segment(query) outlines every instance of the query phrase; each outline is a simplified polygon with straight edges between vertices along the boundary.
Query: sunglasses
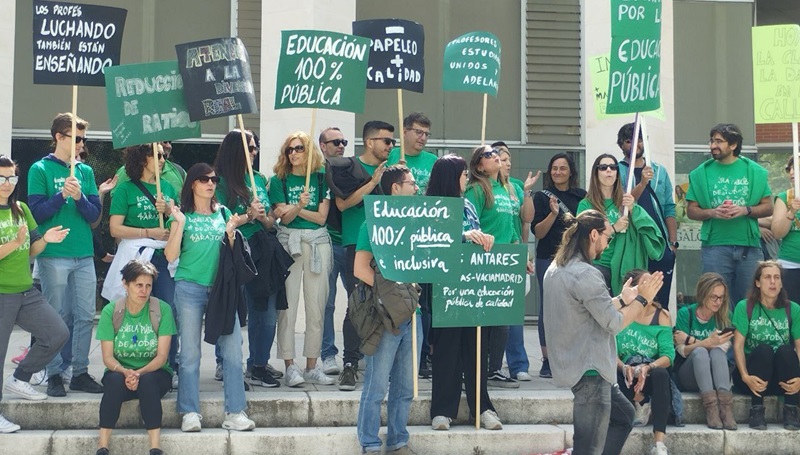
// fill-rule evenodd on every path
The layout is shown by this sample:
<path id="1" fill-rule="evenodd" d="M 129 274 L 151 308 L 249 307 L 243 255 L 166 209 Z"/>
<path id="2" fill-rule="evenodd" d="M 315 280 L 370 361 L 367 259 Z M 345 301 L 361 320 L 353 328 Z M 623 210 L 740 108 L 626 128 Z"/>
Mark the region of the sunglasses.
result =
<path id="1" fill-rule="evenodd" d="M 8 177 L 0 176 L 0 185 L 2 185 L 6 183 L 7 182 L 12 185 L 16 185 L 17 184 L 19 180 L 19 176 L 12 176 Z"/>
<path id="2" fill-rule="evenodd" d="M 383 141 L 385 145 L 390 145 L 395 146 L 396 142 L 395 138 L 379 137 L 377 138 L 370 138 L 367 140 L 379 140 Z"/>
<path id="3" fill-rule="evenodd" d="M 204 176 L 200 176 L 195 180 L 205 184 L 209 182 L 209 181 L 215 183 L 213 184 L 217 184 L 221 181 L 219 176 L 212 176 L 202 175 Z"/>
<path id="4" fill-rule="evenodd" d="M 257 153 L 259 150 L 260 149 L 256 146 L 249 146 L 249 152 L 252 153 Z"/>
<path id="5" fill-rule="evenodd" d="M 596 170 L 597 169 L 601 171 L 605 171 L 609 169 L 613 170 L 611 171 L 615 171 L 618 169 L 618 165 L 614 164 L 600 164 L 596 166 Z"/>
<path id="6" fill-rule="evenodd" d="M 335 147 L 344 146 L 346 147 L 348 145 L 348 141 L 345 139 L 335 139 L 323 142 L 325 144 L 332 143 Z"/>
<path id="7" fill-rule="evenodd" d="M 74 139 L 76 144 L 78 144 L 82 142 L 86 143 L 87 142 L 87 138 L 84 136 L 75 136 Z M 68 134 L 64 134 L 62 133 L 63 136 L 68 137 L 74 137 Z"/>
<path id="8" fill-rule="evenodd" d="M 305 146 L 301 144 L 294 147 L 287 147 L 284 152 L 288 155 L 290 155 L 293 153 L 304 153 L 305 151 Z"/>
<path id="9" fill-rule="evenodd" d="M 157 156 L 159 160 L 164 159 L 166 158 L 165 154 L 158 151 Z M 148 157 L 152 157 L 152 155 L 148 155 Z"/>
<path id="10" fill-rule="evenodd" d="M 493 149 L 489 151 L 485 151 L 481 153 L 481 157 L 484 158 L 491 158 L 499 155 L 499 151 L 495 149 Z"/>

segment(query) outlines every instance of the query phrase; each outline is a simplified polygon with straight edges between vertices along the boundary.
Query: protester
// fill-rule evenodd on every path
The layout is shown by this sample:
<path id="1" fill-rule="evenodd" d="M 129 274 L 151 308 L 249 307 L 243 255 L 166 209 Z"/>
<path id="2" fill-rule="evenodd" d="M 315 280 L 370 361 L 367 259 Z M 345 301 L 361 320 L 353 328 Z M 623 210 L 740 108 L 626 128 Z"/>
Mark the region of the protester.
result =
<path id="1" fill-rule="evenodd" d="M 775 261 L 762 261 L 757 265 L 747 299 L 736 303 L 732 324 L 736 329 L 734 337 L 734 356 L 736 367 L 733 373 L 733 381 L 737 392 L 749 395 L 751 399 L 749 422 L 750 429 L 766 430 L 765 410 L 762 397 L 769 395 L 783 396 L 783 421 L 785 429 L 795 431 L 800 429 L 800 421 L 798 417 L 798 393 L 800 389 L 800 366 L 797 353 L 800 348 L 800 305 L 789 300 L 782 284 L 782 267 Z"/>
<path id="2" fill-rule="evenodd" d="M 170 389 L 173 372 L 168 362 L 172 336 L 178 333 L 170 304 L 150 295 L 159 272 L 152 263 L 132 259 L 121 270 L 123 287 L 127 290 L 125 297 L 116 302 L 112 301 L 102 310 L 97 330 L 96 338 L 101 341 L 102 356 L 106 370 L 103 378 L 104 392 L 100 405 L 100 428 L 97 455 L 108 455 L 110 438 L 118 420 L 123 402 L 138 399 L 142 419 L 147 430 L 150 444 L 150 455 L 163 455 L 160 445 L 160 432 L 162 424 L 162 398 Z"/>
<path id="3" fill-rule="evenodd" d="M 532 223 L 532 231 L 537 239 L 535 267 L 539 288 L 538 334 L 543 358 L 539 376 L 543 378 L 552 378 L 545 335 L 545 320 L 543 298 L 543 281 L 544 273 L 548 269 L 561 242 L 563 233 L 566 228 L 564 216 L 568 214 L 572 216 L 576 216 L 578 204 L 586 195 L 586 191 L 578 187 L 578 173 L 573 159 L 565 153 L 559 153 L 551 157 L 543 182 L 544 189 L 536 193 L 533 198 L 535 211 Z M 516 379 L 520 381 L 520 373 L 525 371 L 509 362 L 509 369 L 512 374 L 518 369 Z"/>
<path id="4" fill-rule="evenodd" d="M 519 228 L 516 233 L 520 238 L 520 243 L 527 243 L 531 225 L 534 216 L 533 193 L 533 188 L 541 175 L 541 170 L 534 176 L 531 171 L 524 182 L 511 176 L 511 169 L 512 165 L 510 151 L 505 142 L 501 141 L 497 141 L 490 146 L 497 151 L 501 162 L 501 171 L 509 182 L 513 187 L 515 192 L 514 196 L 519 204 L 518 209 L 519 224 L 514 224 L 515 229 Z"/>
<path id="5" fill-rule="evenodd" d="M 46 249 L 50 243 L 57 244 L 62 242 L 70 230 L 55 226 L 40 234 L 32 213 L 25 203 L 18 201 L 18 168 L 9 157 L 0 154 L 0 271 L 0 323 L 0 353 L 5 360 L 11 334 L 16 324 L 36 338 L 24 358 L 20 360 L 12 376 L 6 379 L 2 390 L 29 400 L 45 400 L 49 395 L 36 391 L 30 384 L 33 374 L 41 370 L 57 355 L 69 338 L 69 332 L 65 323 L 52 306 L 48 305 L 43 295 L 34 287 L 29 262 L 30 258 L 36 256 Z M 9 421 L 0 414 L 0 433 L 11 433 L 20 430 L 20 426 Z M 0 364 L 0 383 L 4 377 L 2 364 Z"/>
<path id="6" fill-rule="evenodd" d="M 74 166 L 74 176 L 70 176 L 71 144 L 75 142 L 75 154 L 80 153 L 85 146 L 88 121 L 75 117 L 76 129 L 72 129 L 73 116 L 70 112 L 56 115 L 52 123 L 51 134 L 55 148 L 53 152 L 32 165 L 28 174 L 28 201 L 32 214 L 44 231 L 58 225 L 69 230 L 70 234 L 65 241 L 44 250 L 36 260 L 42 291 L 49 304 L 60 314 L 72 333 L 72 343 L 63 347 L 47 366 L 48 384 L 47 395 L 57 397 L 66 396 L 61 374 L 72 366 L 71 390 L 92 393 L 102 393 L 103 389 L 88 372 L 92 328 L 95 314 L 97 280 L 95 272 L 91 226 L 101 215 L 101 207 L 93 170 L 87 165 L 76 162 Z"/>
<path id="7" fill-rule="evenodd" d="M 279 354 L 284 360 L 286 369 L 285 380 L 288 386 L 295 387 L 307 382 L 314 384 L 330 385 L 335 383 L 334 379 L 326 375 L 317 366 L 322 340 L 323 320 L 328 294 L 328 278 L 332 264 L 330 235 L 325 227 L 330 202 L 328 188 L 323 174 L 324 159 L 306 133 L 298 131 L 289 135 L 283 142 L 280 155 L 273 169 L 274 174 L 270 180 L 269 198 L 276 216 L 280 221 L 278 228 L 278 240 L 295 260 L 286 282 L 288 309 L 279 313 L 277 328 Z M 303 350 L 306 362 L 304 371 L 294 363 L 295 354 L 295 329 L 301 288 L 303 293 L 305 316 L 305 336 Z M 310 179 L 306 189 L 307 160 L 310 160 Z"/>
<path id="8" fill-rule="evenodd" d="M 178 329 L 181 345 L 177 411 L 183 414 L 181 429 L 185 432 L 196 432 L 201 430 L 201 421 L 199 395 L 199 371 L 201 356 L 202 323 L 211 288 L 217 274 L 222 237 L 226 234 L 232 246 L 235 240 L 234 231 L 239 222 L 239 217 L 217 203 L 214 193 L 219 180 L 212 166 L 199 162 L 190 168 L 180 196 L 180 208 L 173 206 L 169 223 L 170 235 L 165 251 L 166 259 L 171 262 L 181 259 L 174 277 L 176 282 L 174 301 L 180 323 Z M 253 430 L 256 424 L 247 417 L 242 366 L 242 338 L 237 315 L 231 335 L 221 335 L 216 343 L 220 346 L 223 361 L 225 380 L 223 384 L 225 417 L 221 428 L 236 430 Z"/>
<path id="9" fill-rule="evenodd" d="M 674 365 L 681 391 L 700 392 L 706 415 L 707 427 L 714 429 L 736 430 L 737 426 L 733 415 L 730 373 L 728 367 L 727 354 L 733 335 L 733 331 L 723 331 L 731 326 L 728 310 L 729 306 L 727 285 L 722 277 L 715 273 L 705 273 L 698 279 L 695 295 L 698 303 L 682 307 L 678 312 L 673 339 L 677 353 Z"/>
<path id="10" fill-rule="evenodd" d="M 455 328 L 432 328 L 430 334 L 433 356 L 432 389 L 430 414 L 433 430 L 449 430 L 450 424 L 457 416 L 462 393 L 461 386 L 463 382 L 466 392 L 467 402 L 471 416 L 480 415 L 482 424 L 488 429 L 501 429 L 502 425 L 497 416 L 487 390 L 487 370 L 482 368 L 480 382 L 480 410 L 476 409 L 475 402 L 476 354 L 477 346 L 476 333 L 473 327 L 457 327 Z M 466 161 L 457 155 L 449 154 L 437 160 L 432 169 L 426 196 L 463 198 L 466 187 L 468 174 Z M 464 198 L 463 229 L 463 241 L 480 245 L 488 252 L 493 245 L 494 237 L 481 231 L 480 224 L 474 205 L 468 200 Z M 488 327 L 481 327 L 481 358 L 486 359 L 488 355 Z"/>
<path id="11" fill-rule="evenodd" d="M 172 141 L 161 141 L 159 144 L 164 161 L 161 168 L 160 176 L 162 182 L 171 186 L 175 194 L 180 194 L 186 177 L 186 171 L 178 164 L 170 160 L 172 148 Z M 117 170 L 115 176 L 119 179 L 119 183 L 123 183 L 130 178 L 127 174 L 124 166 Z"/>
<path id="12" fill-rule="evenodd" d="M 798 215 L 800 208 L 800 199 L 797 199 L 793 189 L 795 177 L 794 173 L 793 158 L 790 157 L 784 170 L 788 173 L 791 187 L 786 191 L 782 192 L 775 197 L 774 208 L 771 225 L 771 231 L 775 238 L 781 241 L 778 253 L 778 262 L 783 268 L 782 282 L 790 301 L 800 302 L 800 219 Z"/>
<path id="13" fill-rule="evenodd" d="M 566 226 L 562 243 L 544 277 L 544 292 L 545 312 L 558 316 L 545 319 L 546 332 L 554 383 L 562 387 L 571 387 L 573 395 L 574 453 L 595 455 L 620 453 L 632 428 L 635 409 L 622 394 L 617 384 L 616 369 L 616 345 L 614 336 L 638 318 L 661 287 L 664 275 L 657 271 L 633 288 L 628 281 L 622 287 L 622 294 L 613 298 L 606 292 L 605 278 L 592 264 L 608 246 L 613 230 L 607 218 L 597 210 L 587 210 L 575 218 L 564 214 Z"/>

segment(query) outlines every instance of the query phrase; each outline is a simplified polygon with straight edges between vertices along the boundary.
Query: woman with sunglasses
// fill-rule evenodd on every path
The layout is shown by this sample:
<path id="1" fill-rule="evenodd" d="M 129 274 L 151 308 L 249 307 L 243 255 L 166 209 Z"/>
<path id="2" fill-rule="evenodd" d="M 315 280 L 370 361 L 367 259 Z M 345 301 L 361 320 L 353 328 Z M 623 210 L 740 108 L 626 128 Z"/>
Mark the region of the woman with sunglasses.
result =
<path id="1" fill-rule="evenodd" d="M 288 309 L 279 313 L 277 330 L 279 354 L 284 360 L 286 369 L 285 379 L 287 386 L 296 387 L 306 382 L 331 386 L 336 381 L 317 368 L 317 360 L 320 356 L 325 307 L 328 294 L 328 277 L 332 264 L 332 250 L 330 237 L 326 228 L 326 221 L 329 208 L 330 198 L 324 174 L 324 158 L 306 133 L 299 131 L 289 135 L 282 144 L 280 157 L 273 168 L 274 174 L 270 180 L 269 196 L 275 213 L 280 222 L 278 226 L 278 238 L 284 247 L 295 259 L 286 282 Z M 303 354 L 306 358 L 305 371 L 295 364 L 295 329 L 301 288 L 303 292 L 306 327 Z M 308 192 L 305 188 L 308 159 L 311 171 Z"/>
<path id="2" fill-rule="evenodd" d="M 240 217 L 216 202 L 215 192 L 219 179 L 212 167 L 204 163 L 198 163 L 190 168 L 180 197 L 180 208 L 172 206 L 172 216 L 168 222 L 170 234 L 165 250 L 166 260 L 173 262 L 180 259 L 175 275 L 175 294 L 174 301 L 180 323 L 178 329 L 181 345 L 179 372 L 180 380 L 177 402 L 177 411 L 183 414 L 181 429 L 185 432 L 196 432 L 201 430 L 201 422 L 199 392 L 199 372 L 201 356 L 202 324 L 211 289 L 217 274 L 223 235 L 227 235 L 232 248 L 235 238 L 235 229 L 240 223 Z M 247 417 L 242 361 L 242 336 L 237 315 L 231 334 L 219 336 L 217 343 L 222 354 L 225 380 L 223 384 L 225 418 L 222 424 L 223 429 L 242 431 L 255 429 L 255 423 Z"/>
<path id="3" fill-rule="evenodd" d="M 794 192 L 794 173 L 793 158 L 790 157 L 785 168 L 789 176 L 791 187 L 787 190 L 777 195 L 775 199 L 771 225 L 771 230 L 775 238 L 781 241 L 778 253 L 778 261 L 783 267 L 783 284 L 790 300 L 796 302 L 800 302 L 800 218 L 798 214 L 800 210 L 800 200 Z"/>

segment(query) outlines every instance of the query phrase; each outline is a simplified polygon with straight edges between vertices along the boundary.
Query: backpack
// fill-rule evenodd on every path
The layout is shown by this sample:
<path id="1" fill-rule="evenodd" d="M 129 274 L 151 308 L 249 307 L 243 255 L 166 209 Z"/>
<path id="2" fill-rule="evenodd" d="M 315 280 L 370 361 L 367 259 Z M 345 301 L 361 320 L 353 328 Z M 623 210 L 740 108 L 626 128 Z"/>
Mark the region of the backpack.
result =
<path id="1" fill-rule="evenodd" d="M 155 334 L 158 335 L 158 331 L 160 326 L 161 316 L 160 300 L 151 296 L 148 303 L 149 318 Z M 126 303 L 125 298 L 116 301 L 112 318 L 115 336 L 117 334 L 122 324 L 126 310 Z"/>
<path id="2" fill-rule="evenodd" d="M 384 328 L 382 315 L 376 303 L 373 288 L 359 281 L 354 290 L 350 295 L 348 301 L 348 314 L 351 322 L 359 338 L 360 342 L 359 350 L 366 355 L 371 355 L 375 353 L 382 337 Z"/>

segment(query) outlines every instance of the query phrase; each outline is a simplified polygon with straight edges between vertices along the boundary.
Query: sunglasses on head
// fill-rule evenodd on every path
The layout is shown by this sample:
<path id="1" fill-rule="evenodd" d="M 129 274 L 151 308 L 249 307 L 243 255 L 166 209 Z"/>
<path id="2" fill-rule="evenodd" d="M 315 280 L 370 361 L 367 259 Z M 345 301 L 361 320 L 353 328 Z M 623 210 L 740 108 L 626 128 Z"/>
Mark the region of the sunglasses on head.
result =
<path id="1" fill-rule="evenodd" d="M 393 138 L 382 137 L 379 137 L 375 138 L 371 138 L 368 140 L 379 140 L 383 141 L 385 145 L 388 145 L 395 146 L 396 142 L 397 141 Z"/>
<path id="2" fill-rule="evenodd" d="M 493 150 L 481 152 L 481 157 L 484 158 L 491 158 L 497 156 L 499 156 L 499 151 L 496 149 L 491 149 Z"/>
<path id="3" fill-rule="evenodd" d="M 335 147 L 344 146 L 346 147 L 348 145 L 348 141 L 345 139 L 335 139 L 323 142 L 325 144 L 332 143 Z"/>
<path id="4" fill-rule="evenodd" d="M 596 166 L 596 170 L 597 169 L 601 171 L 605 171 L 609 169 L 615 171 L 618 169 L 618 165 L 614 164 L 600 164 Z"/>
<path id="5" fill-rule="evenodd" d="M 199 176 L 196 180 L 204 184 L 209 182 L 210 181 L 214 183 L 214 184 L 218 184 L 220 181 L 220 177 L 218 176 L 212 176 L 202 175 L 204 176 Z"/>
<path id="6" fill-rule="evenodd" d="M 76 144 L 78 144 L 82 142 L 86 143 L 87 142 L 87 138 L 84 136 L 75 136 L 74 139 Z M 62 133 L 63 136 L 68 137 L 74 137 L 70 135 Z"/>
<path id="7" fill-rule="evenodd" d="M 293 153 L 304 153 L 305 151 L 305 146 L 301 144 L 294 147 L 287 147 L 284 152 L 288 155 L 290 155 Z"/>

